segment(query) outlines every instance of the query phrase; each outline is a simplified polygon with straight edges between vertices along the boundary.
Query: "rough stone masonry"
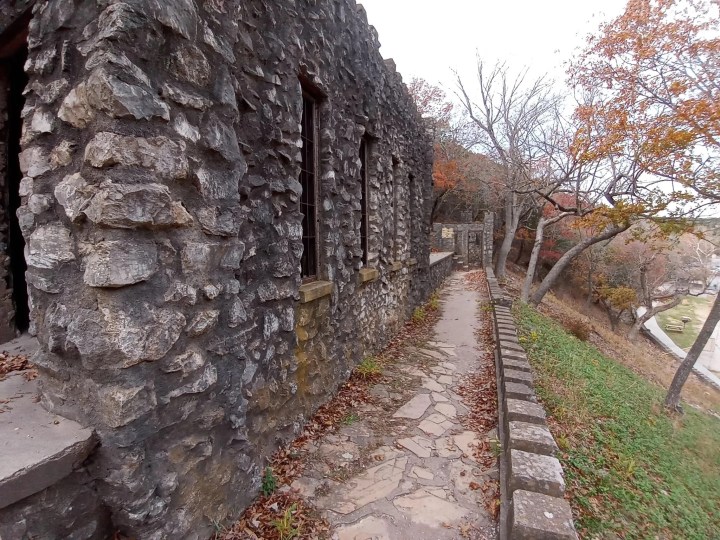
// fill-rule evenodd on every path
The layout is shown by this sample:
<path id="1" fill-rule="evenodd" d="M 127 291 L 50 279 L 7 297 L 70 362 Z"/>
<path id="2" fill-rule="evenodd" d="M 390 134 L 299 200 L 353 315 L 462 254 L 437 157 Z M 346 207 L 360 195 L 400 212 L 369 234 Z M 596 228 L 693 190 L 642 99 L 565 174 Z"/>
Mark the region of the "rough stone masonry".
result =
<path id="1" fill-rule="evenodd" d="M 439 277 L 430 275 L 429 246 L 432 145 L 393 62 L 381 59 L 377 34 L 353 0 L 37 0 L 30 19 L 22 138 L 19 222 L 25 242 L 31 325 L 41 345 L 33 361 L 39 366 L 43 407 L 95 430 L 100 445 L 83 467 L 84 489 L 91 485 L 110 523 L 76 532 L 74 538 L 102 538 L 110 528 L 141 539 L 206 538 L 216 522 L 235 516 L 258 492 L 264 460 L 281 444 L 299 433 L 304 421 L 335 390 L 364 355 L 379 348 L 427 295 Z M 315 280 L 301 280 L 300 263 L 309 229 L 300 210 L 302 153 L 307 140 L 302 125 L 306 95 L 315 106 Z M 22 500 L 0 511 L 0 524 L 21 537 L 53 537 L 21 513 L 33 508 Z"/>

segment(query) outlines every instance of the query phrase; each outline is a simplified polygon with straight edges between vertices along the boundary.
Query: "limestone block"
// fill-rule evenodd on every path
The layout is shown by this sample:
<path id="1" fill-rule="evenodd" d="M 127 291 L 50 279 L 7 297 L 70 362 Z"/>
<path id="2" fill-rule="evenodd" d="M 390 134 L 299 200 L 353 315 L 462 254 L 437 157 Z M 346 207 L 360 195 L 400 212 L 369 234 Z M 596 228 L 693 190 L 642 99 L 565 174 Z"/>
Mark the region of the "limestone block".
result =
<path id="1" fill-rule="evenodd" d="M 172 200 L 169 190 L 166 186 L 154 183 L 125 185 L 106 181 L 98 189 L 97 193 L 90 202 L 84 212 L 91 221 L 105 226 L 120 228 L 150 228 L 180 226 L 185 226 L 191 224 L 193 220 L 191 216 L 180 202 Z"/>
<path id="2" fill-rule="evenodd" d="M 544 409 L 541 405 L 529 401 L 513 399 L 506 399 L 506 415 L 507 421 L 517 421 L 541 425 L 545 425 L 546 417 Z"/>
<path id="3" fill-rule="evenodd" d="M 164 361 L 162 367 L 163 371 L 170 373 L 175 372 L 182 372 L 183 378 L 204 366 L 206 362 L 204 355 L 200 352 L 193 350 L 186 351 L 186 352 Z"/>
<path id="4" fill-rule="evenodd" d="M 572 513 L 569 503 L 564 499 L 522 490 L 518 490 L 513 493 L 510 521 L 509 537 L 515 540 L 577 540 L 578 537 L 573 524 Z"/>
<path id="5" fill-rule="evenodd" d="M 509 422 L 508 436 L 509 448 L 528 452 L 550 456 L 554 455 L 559 450 L 552 435 L 547 427 L 529 423 L 516 421 Z"/>
<path id="6" fill-rule="evenodd" d="M 158 176 L 176 179 L 187 178 L 189 171 L 185 143 L 181 141 L 175 141 L 163 136 L 147 138 L 121 135 L 109 132 L 99 132 L 90 141 L 85 148 L 84 158 L 85 162 L 96 168 L 103 168 L 116 165 L 129 166 L 138 166 L 153 170 Z"/>
<path id="7" fill-rule="evenodd" d="M 157 257 L 157 248 L 153 242 L 137 241 L 133 242 L 123 241 L 106 241 L 95 244 L 91 253 L 85 259 L 84 283 L 92 287 L 102 287 L 117 288 L 141 282 L 150 278 L 158 270 Z"/>
<path id="8" fill-rule="evenodd" d="M 205 366 L 205 368 L 199 377 L 194 381 L 171 391 L 163 400 L 164 403 L 174 398 L 176 398 L 186 394 L 194 394 L 204 392 L 214 384 L 217 380 L 217 370 L 214 365 L 209 364 Z"/>
<path id="9" fill-rule="evenodd" d="M 530 387 L 523 383 L 511 382 L 507 382 L 503 381 L 503 385 L 506 399 L 517 399 L 521 400 L 534 401 L 536 400 L 534 390 Z"/>
<path id="10" fill-rule="evenodd" d="M 97 412 L 104 423 L 111 427 L 117 428 L 125 425 L 139 418 L 156 407 L 157 403 L 153 382 L 149 382 L 144 384 L 131 386 L 109 385 L 101 387 L 98 392 Z"/>
<path id="11" fill-rule="evenodd" d="M 33 146 L 25 149 L 18 155 L 20 168 L 24 176 L 35 178 L 52 169 L 51 168 L 48 152 L 42 147 Z"/>
<path id="12" fill-rule="evenodd" d="M 186 329 L 187 334 L 192 337 L 197 337 L 209 331 L 217 324 L 219 316 L 219 310 L 208 310 L 200 312 L 196 315 Z"/>
<path id="13" fill-rule="evenodd" d="M 304 284 L 300 288 L 300 303 L 306 303 L 318 299 L 331 294 L 332 292 L 333 286 L 332 282 L 326 281 L 318 281 L 320 280 Z"/>
<path id="14" fill-rule="evenodd" d="M 96 192 L 96 188 L 88 185 L 84 179 L 78 172 L 64 177 L 62 181 L 58 183 L 54 190 L 55 197 L 59 204 L 63 207 L 68 218 L 73 222 L 78 220 Z"/>
<path id="15" fill-rule="evenodd" d="M 565 490 L 562 467 L 559 461 L 554 457 L 536 454 L 513 449 L 510 453 L 509 467 L 510 485 L 510 492 L 517 490 L 525 490 L 556 497 L 563 497 Z"/>
<path id="16" fill-rule="evenodd" d="M 530 373 L 532 373 L 531 365 L 527 361 L 523 360 L 517 360 L 513 358 L 509 357 L 502 357 L 502 367 L 512 369 L 516 371 L 520 371 Z"/>
<path id="17" fill-rule="evenodd" d="M 60 264 L 74 260 L 75 256 L 73 250 L 74 246 L 70 234 L 70 230 L 59 224 L 52 224 L 39 227 L 31 234 L 28 240 L 26 259 L 28 266 L 36 268 L 51 269 L 57 268 Z"/>
<path id="18" fill-rule="evenodd" d="M 72 89 L 63 100 L 58 111 L 58 117 L 65 122 L 77 128 L 86 128 L 95 118 L 95 113 L 88 100 L 86 83 L 82 82 Z"/>
<path id="19" fill-rule="evenodd" d="M 227 125 L 218 118 L 216 114 L 211 114 L 208 120 L 202 127 L 202 133 L 203 139 L 208 147 L 222 155 L 227 161 L 234 162 L 241 162 L 240 168 L 247 170 L 244 159 L 240 151 L 236 133 L 232 127 Z"/>
<path id="20" fill-rule="evenodd" d="M 201 86 L 206 86 L 209 82 L 211 70 L 210 64 L 207 58 L 199 48 L 193 45 L 184 45 L 173 52 L 170 56 L 168 64 L 168 69 L 176 78 L 197 84 Z"/>
<path id="21" fill-rule="evenodd" d="M 524 371 L 515 370 L 504 364 L 502 372 L 502 376 L 506 383 L 513 382 L 525 384 L 530 387 L 532 387 L 533 381 L 533 377 L 531 373 Z"/>
<path id="22" fill-rule="evenodd" d="M 95 69 L 89 76 L 85 89 L 85 96 L 86 102 L 77 106 L 85 109 L 88 105 L 113 117 L 131 117 L 137 119 L 149 120 L 155 117 L 159 117 L 165 120 L 170 121 L 169 107 L 152 92 L 137 85 L 126 83 L 103 67 Z"/>

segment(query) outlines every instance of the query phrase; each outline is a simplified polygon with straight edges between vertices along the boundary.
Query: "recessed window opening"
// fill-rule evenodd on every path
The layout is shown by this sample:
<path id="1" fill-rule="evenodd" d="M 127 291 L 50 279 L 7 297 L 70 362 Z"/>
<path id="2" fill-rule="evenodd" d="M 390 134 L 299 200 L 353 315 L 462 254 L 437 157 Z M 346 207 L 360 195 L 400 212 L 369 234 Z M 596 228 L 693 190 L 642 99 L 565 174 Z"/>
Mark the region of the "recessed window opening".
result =
<path id="1" fill-rule="evenodd" d="M 367 267 L 368 259 L 368 176 L 369 141 L 367 137 L 363 137 L 360 146 L 359 155 L 361 164 L 360 168 L 361 198 L 360 202 L 361 210 L 360 236 L 361 240 L 362 257 L 363 265 Z"/>
<path id="2" fill-rule="evenodd" d="M 392 215 L 392 237 L 393 257 L 395 261 L 397 259 L 399 249 L 398 242 L 398 192 L 399 170 L 399 161 L 394 155 L 392 158 L 393 167 L 392 172 L 392 199 L 391 203 Z"/>
<path id="3" fill-rule="evenodd" d="M 27 288 L 25 273 L 27 268 L 24 256 L 25 243 L 16 214 L 21 202 L 19 188 L 22 175 L 19 164 L 20 142 L 22 123 L 21 113 L 24 105 L 23 91 L 27 83 L 27 77 L 23 69 L 27 56 L 27 47 L 23 38 L 24 34 L 20 32 L 16 37 L 5 42 L 0 39 L 0 80 L 6 84 L 7 97 L 5 113 L 7 119 L 0 143 L 5 145 L 7 161 L 5 165 L 5 193 L 0 194 L 0 203 L 3 207 L 1 212 L 5 221 L 2 227 L 4 234 L 0 233 L 0 243 L 5 242 L 10 264 L 5 276 L 0 275 L 0 279 L 5 279 L 12 294 L 12 301 L 15 313 L 14 320 L 15 328 L 22 332 L 28 330 L 30 319 Z"/>
<path id="4" fill-rule="evenodd" d="M 301 259 L 301 276 L 304 281 L 310 281 L 317 278 L 318 273 L 317 240 L 317 207 L 316 203 L 317 187 L 317 143 L 318 139 L 317 120 L 317 102 L 313 96 L 303 90 L 303 99 L 301 129 L 301 138 L 302 142 L 300 183 L 302 187 L 302 193 L 299 204 L 302 215 L 302 227 L 303 253 Z"/>

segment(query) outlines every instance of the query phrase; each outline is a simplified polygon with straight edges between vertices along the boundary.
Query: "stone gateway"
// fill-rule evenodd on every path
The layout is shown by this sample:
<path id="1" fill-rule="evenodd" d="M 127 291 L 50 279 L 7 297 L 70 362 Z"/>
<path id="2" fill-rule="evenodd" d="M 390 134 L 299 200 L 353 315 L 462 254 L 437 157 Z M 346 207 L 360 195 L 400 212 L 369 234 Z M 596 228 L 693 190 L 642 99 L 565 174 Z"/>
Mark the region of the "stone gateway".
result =
<path id="1" fill-rule="evenodd" d="M 4 144 L 0 149 L 0 343 L 28 329 L 41 346 L 32 360 L 40 369 L 41 403 L 51 413 L 93 431 L 93 449 L 77 455 L 70 474 L 0 508 L 1 538 L 105 538 L 113 530 L 141 539 L 208 538 L 214 523 L 235 517 L 257 494 L 267 457 L 300 432 L 306 419 L 329 398 L 363 356 L 380 349 L 443 277 L 431 271 L 429 251 L 432 143 L 393 62 L 381 59 L 377 33 L 354 0 L 19 0 L 3 3 L 0 15 L 0 130 Z"/>

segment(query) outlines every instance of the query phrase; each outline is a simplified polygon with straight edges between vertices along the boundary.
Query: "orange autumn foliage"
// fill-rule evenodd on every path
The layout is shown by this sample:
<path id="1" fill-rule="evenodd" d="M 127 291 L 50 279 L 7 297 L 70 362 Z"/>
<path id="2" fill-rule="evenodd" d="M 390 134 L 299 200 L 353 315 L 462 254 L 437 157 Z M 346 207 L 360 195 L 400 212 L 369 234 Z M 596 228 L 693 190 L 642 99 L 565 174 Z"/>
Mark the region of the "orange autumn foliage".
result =
<path id="1" fill-rule="evenodd" d="M 587 47 L 572 66 L 569 73 L 571 81 L 582 94 L 591 97 L 586 105 L 577 108 L 575 117 L 580 127 L 574 146 L 575 151 L 587 159 L 603 156 L 631 156 L 646 172 L 671 180 L 711 200 L 720 200 L 720 2 L 708 0 L 629 0 L 623 14 L 600 27 L 599 32 L 588 39 Z M 687 203 L 690 199 L 682 189 L 675 189 L 667 199 Z"/>

